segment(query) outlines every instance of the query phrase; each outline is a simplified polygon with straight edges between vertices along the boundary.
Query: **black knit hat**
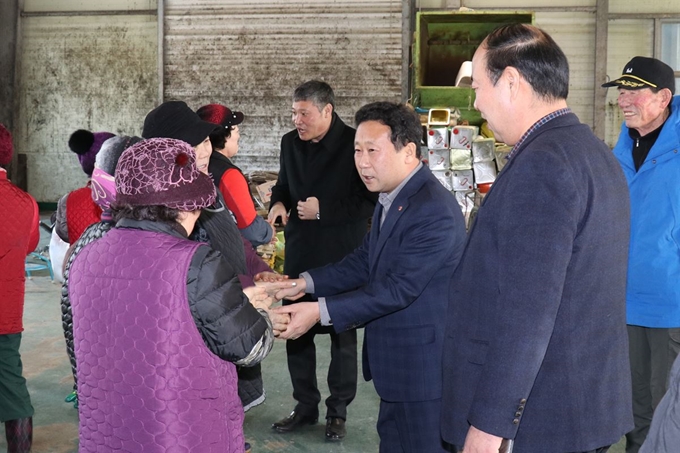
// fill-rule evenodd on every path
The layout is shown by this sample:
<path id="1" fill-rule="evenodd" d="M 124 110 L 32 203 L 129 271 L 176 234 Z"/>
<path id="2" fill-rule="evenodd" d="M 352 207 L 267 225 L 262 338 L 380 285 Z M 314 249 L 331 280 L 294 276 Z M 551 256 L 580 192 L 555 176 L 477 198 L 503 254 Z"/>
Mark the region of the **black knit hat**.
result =
<path id="1" fill-rule="evenodd" d="M 636 56 L 625 65 L 622 75 L 617 79 L 609 82 L 602 85 L 602 87 L 611 87 L 615 86 L 626 89 L 633 90 L 648 88 L 662 89 L 666 88 L 670 90 L 672 94 L 675 94 L 675 78 L 673 69 L 663 62 L 657 59 L 648 57 Z"/>
<path id="2" fill-rule="evenodd" d="M 162 104 L 147 114 L 144 122 L 144 126 L 142 134 L 142 138 L 171 138 L 185 141 L 193 147 L 198 145 L 202 142 L 216 129 L 216 125 L 202 120 L 194 111 L 190 109 L 186 103 L 182 101 L 169 101 Z"/>

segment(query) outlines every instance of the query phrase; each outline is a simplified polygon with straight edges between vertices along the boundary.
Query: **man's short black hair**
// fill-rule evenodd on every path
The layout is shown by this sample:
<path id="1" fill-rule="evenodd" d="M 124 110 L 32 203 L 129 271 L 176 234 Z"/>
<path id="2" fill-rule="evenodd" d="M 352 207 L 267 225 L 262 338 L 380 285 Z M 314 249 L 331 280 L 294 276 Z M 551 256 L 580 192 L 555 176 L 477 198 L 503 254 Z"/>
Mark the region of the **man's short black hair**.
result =
<path id="1" fill-rule="evenodd" d="M 569 68 L 566 56 L 551 36 L 539 28 L 525 24 L 507 24 L 496 29 L 487 36 L 482 44 L 486 50 L 486 69 L 493 84 L 496 84 L 506 67 L 515 67 L 528 82 L 536 94 L 543 99 L 550 101 L 567 98 L 569 85 Z"/>
<path id="2" fill-rule="evenodd" d="M 293 95 L 293 102 L 307 101 L 312 103 L 321 111 L 327 104 L 331 105 L 334 112 L 335 108 L 334 93 L 330 85 L 325 82 L 317 80 L 312 80 L 303 83 L 296 88 Z"/>
<path id="3" fill-rule="evenodd" d="M 416 146 L 416 157 L 421 158 L 422 127 L 419 117 L 412 108 L 407 105 L 382 101 L 384 102 L 375 102 L 361 107 L 355 116 L 355 123 L 357 127 L 362 123 L 368 121 L 376 121 L 383 124 L 391 129 L 390 139 L 397 150 L 400 150 L 409 143 L 414 143 Z"/>

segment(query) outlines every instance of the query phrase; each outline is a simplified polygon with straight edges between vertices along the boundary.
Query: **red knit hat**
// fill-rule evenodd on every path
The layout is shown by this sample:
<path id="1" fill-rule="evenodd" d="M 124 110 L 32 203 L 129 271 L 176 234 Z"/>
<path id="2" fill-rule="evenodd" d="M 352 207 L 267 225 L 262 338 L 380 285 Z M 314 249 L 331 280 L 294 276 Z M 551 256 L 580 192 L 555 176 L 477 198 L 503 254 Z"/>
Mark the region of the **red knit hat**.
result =
<path id="1" fill-rule="evenodd" d="M 159 205 L 184 211 L 193 211 L 213 205 L 216 197 L 215 186 L 211 178 L 197 169 L 195 151 L 188 143 L 181 140 L 165 138 L 153 138 L 146 140 L 142 140 L 124 151 L 119 160 L 115 171 L 116 199 L 118 203 L 136 206 L 148 206 Z"/>
<path id="2" fill-rule="evenodd" d="M 0 165 L 7 166 L 11 162 L 13 154 L 13 145 L 11 133 L 6 129 L 4 125 L 0 124 Z"/>

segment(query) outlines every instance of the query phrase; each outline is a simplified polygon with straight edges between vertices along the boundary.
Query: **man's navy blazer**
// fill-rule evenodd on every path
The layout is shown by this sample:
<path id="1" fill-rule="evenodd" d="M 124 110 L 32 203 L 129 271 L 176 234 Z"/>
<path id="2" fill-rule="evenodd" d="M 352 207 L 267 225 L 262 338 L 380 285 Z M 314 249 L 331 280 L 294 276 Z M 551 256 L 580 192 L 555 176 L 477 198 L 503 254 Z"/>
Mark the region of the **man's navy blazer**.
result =
<path id="1" fill-rule="evenodd" d="M 464 218 L 454 196 L 444 188 L 427 167 L 422 166 L 401 190 L 388 211 L 382 227 L 380 221 L 382 205 L 378 204 L 374 213 L 372 227 L 359 248 L 338 263 L 309 271 L 314 281 L 315 297 L 324 296 L 334 328 L 339 332 L 365 325 L 363 352 L 363 370 L 366 380 L 373 379 L 378 395 L 384 400 L 392 402 L 425 401 L 441 398 L 442 385 L 442 351 L 447 305 L 447 290 L 449 281 L 461 255 L 465 237 Z"/>
<path id="2" fill-rule="evenodd" d="M 462 447 L 470 424 L 488 433 L 515 440 L 515 451 L 523 453 L 556 453 L 588 451 L 616 443 L 633 425 L 625 309 L 626 274 L 629 233 L 629 199 L 626 182 L 619 165 L 607 146 L 571 113 L 548 121 L 526 139 L 503 169 L 485 198 L 470 232 L 463 256 L 451 282 L 449 317 L 444 359 L 444 390 L 442 404 L 442 434 L 447 442 Z"/>

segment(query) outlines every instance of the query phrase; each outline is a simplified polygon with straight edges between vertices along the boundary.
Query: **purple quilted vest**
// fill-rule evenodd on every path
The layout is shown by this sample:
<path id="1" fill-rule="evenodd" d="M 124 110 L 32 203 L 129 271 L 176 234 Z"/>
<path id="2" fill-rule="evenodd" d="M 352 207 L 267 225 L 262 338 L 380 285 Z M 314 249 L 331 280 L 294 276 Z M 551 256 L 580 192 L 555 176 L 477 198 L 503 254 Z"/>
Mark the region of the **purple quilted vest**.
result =
<path id="1" fill-rule="evenodd" d="M 186 282 L 190 260 L 200 244 L 161 233 L 128 229 L 114 229 L 102 238 L 85 247 L 76 258 L 70 270 L 70 296 L 72 304 L 79 401 L 79 452 L 220 452 L 244 452 L 243 411 L 237 395 L 237 378 L 235 366 L 220 359 L 207 348 L 195 324 L 188 304 Z"/>

